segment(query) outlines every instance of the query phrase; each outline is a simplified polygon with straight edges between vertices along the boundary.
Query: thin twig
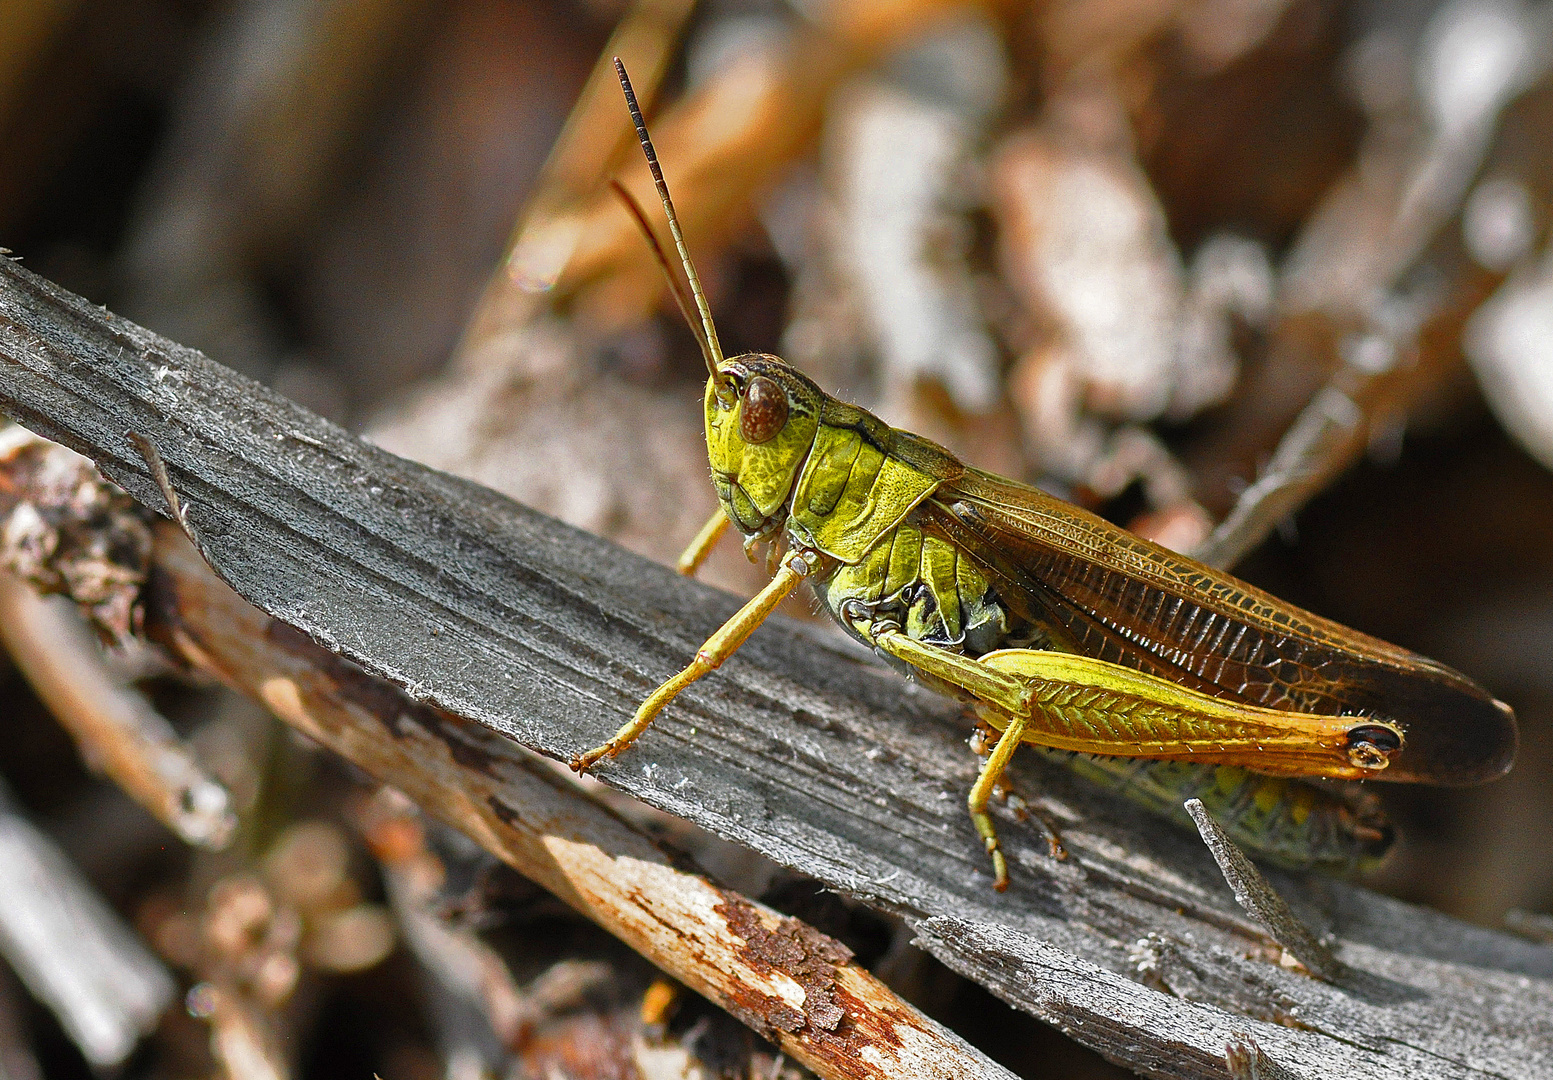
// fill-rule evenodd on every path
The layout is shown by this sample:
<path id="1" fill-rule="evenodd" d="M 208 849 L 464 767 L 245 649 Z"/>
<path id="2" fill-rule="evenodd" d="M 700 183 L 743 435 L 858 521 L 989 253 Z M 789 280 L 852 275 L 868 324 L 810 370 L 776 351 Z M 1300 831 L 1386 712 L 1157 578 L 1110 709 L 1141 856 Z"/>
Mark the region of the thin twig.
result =
<path id="1" fill-rule="evenodd" d="M 102 771 L 185 842 L 217 851 L 228 843 L 236 824 L 226 789 L 204 771 L 167 722 L 141 693 L 120 684 L 109 672 L 97 644 L 72 606 L 52 603 L 8 573 L 0 572 L 0 638 L 36 693 L 77 742 L 86 761 Z"/>
<path id="2" fill-rule="evenodd" d="M 142 1035 L 153 1029 L 177 990 L 174 978 L 127 927 L 51 840 L 21 816 L 4 791 L 0 793 L 0 951 L 37 999 L 47 1005 L 88 1062 L 100 1068 L 119 1065 L 127 1059 Z"/>
<path id="3" fill-rule="evenodd" d="M 1184 805 L 1218 864 L 1238 903 L 1285 949 L 1315 975 L 1330 981 L 1339 981 L 1346 973 L 1345 967 L 1333 954 L 1297 917 L 1285 901 L 1244 853 L 1208 813 L 1200 799 L 1189 799 Z"/>
<path id="4" fill-rule="evenodd" d="M 1528 8 L 1508 8 L 1485 30 L 1481 8 L 1442 4 L 1432 22 L 1435 56 L 1419 51 L 1416 110 L 1427 118 L 1429 98 L 1437 105 L 1446 84 L 1467 111 L 1453 123 L 1396 125 L 1395 117 L 1382 117 L 1359 162 L 1313 215 L 1285 270 L 1282 320 L 1273 335 L 1281 347 L 1308 353 L 1313 344 L 1308 323 L 1323 325 L 1314 338 L 1332 374 L 1285 433 L 1260 477 L 1240 494 L 1229 515 L 1192 554 L 1212 566 L 1232 567 L 1279 525 L 1356 462 L 1386 423 L 1397 423 L 1460 363 L 1452 347 L 1443 358 L 1427 356 L 1425 338 L 1456 343 L 1464 320 L 1502 278 L 1502 274 L 1452 263 L 1448 288 L 1430 280 L 1431 245 L 1459 212 L 1472 180 L 1492 151 L 1501 111 L 1540 80 L 1546 85 L 1545 19 Z M 1504 52 L 1477 74 L 1483 82 L 1468 93 L 1458 75 L 1476 39 L 1487 32 Z M 1413 133 L 1401 146 L 1393 133 L 1400 129 Z M 1507 59 L 1522 48 L 1527 56 L 1518 63 Z"/>

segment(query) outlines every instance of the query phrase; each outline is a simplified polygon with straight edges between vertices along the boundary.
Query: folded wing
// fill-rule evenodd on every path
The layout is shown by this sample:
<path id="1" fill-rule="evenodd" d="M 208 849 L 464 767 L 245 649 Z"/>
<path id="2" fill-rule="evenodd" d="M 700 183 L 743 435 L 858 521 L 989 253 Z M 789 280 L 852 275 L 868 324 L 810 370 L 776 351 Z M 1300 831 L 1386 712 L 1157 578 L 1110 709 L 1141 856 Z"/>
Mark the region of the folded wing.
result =
<path id="1" fill-rule="evenodd" d="M 1052 647 L 1095 657 L 1163 677 L 1210 694 L 1293 711 L 1382 717 L 1403 725 L 1408 745 L 1381 778 L 1452 785 L 1481 782 L 1504 773 L 1513 758 L 1517 735 L 1512 712 L 1476 683 L 1442 664 L 1290 606 L 1232 577 L 1143 540 L 1091 514 L 1030 487 L 969 468 L 917 508 L 920 525 L 949 539 L 997 575 L 1004 600 L 1014 611 L 1046 632 Z"/>

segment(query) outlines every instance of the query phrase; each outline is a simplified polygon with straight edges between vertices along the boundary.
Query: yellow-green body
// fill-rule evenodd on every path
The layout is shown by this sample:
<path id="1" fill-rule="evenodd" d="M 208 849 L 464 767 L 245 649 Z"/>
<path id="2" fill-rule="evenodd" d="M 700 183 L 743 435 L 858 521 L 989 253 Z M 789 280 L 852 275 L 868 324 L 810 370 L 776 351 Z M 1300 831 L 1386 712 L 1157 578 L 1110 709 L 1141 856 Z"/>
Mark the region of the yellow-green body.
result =
<path id="1" fill-rule="evenodd" d="M 608 741 L 572 759 L 578 772 L 631 746 L 677 694 L 721 665 L 795 588 L 807 580 L 837 623 L 881 656 L 938 689 L 967 699 L 999 734 L 967 798 L 969 815 L 992 861 L 996 889 L 1009 877 L 987 803 L 1020 743 L 1151 760 L 1136 767 L 1098 756 L 1082 764 L 1170 814 L 1182 795 L 1198 795 L 1242 841 L 1291 863 L 1348 862 L 1384 847 L 1385 830 L 1337 799 L 1248 773 L 1349 778 L 1373 776 L 1456 784 L 1489 780 L 1509 767 L 1516 741 L 1513 713 L 1479 686 L 1440 664 L 1311 615 L 1202 564 L 1194 563 L 1032 488 L 967 467 L 942 448 L 836 400 L 776 357 L 757 353 L 725 359 L 643 118 L 622 62 L 615 67 L 686 276 L 686 294 L 639 206 L 616 184 L 669 279 L 671 290 L 698 339 L 709 372 L 704 405 L 709 461 L 721 508 L 678 561 L 691 574 L 731 522 L 746 541 L 786 547 L 772 580 L 701 646 L 691 663 L 655 689 Z"/>
<path id="2" fill-rule="evenodd" d="M 741 437 L 739 403 L 721 398 L 710 380 L 705 400 L 707 441 L 714 485 L 728 518 L 750 542 L 784 540 L 789 547 L 821 556 L 809 580 L 817 597 L 842 628 L 895 667 L 943 692 L 965 696 L 956 686 L 880 647 L 879 628 L 896 627 L 909 639 L 976 659 L 1001 650 L 1010 661 L 1056 655 L 1031 651 L 1062 644 L 1059 634 L 1014 612 L 999 592 L 997 574 L 953 541 L 916 523 L 916 509 L 966 471 L 945 449 L 831 397 L 773 357 L 743 357 L 728 363 L 740 381 L 759 376 L 780 380 L 790 404 L 789 420 L 775 439 L 754 446 Z M 1348 801 L 1289 780 L 1258 775 L 1236 765 L 1097 756 L 1056 749 L 1050 755 L 1163 815 L 1184 820 L 1181 801 L 1198 796 L 1238 841 L 1288 865 L 1354 866 L 1366 862 L 1385 846 L 1371 814 L 1358 830 L 1361 816 Z M 1083 728 L 1088 716 L 1103 726 L 1119 717 L 1118 695 L 1141 678 L 1134 672 L 1091 662 L 1067 683 L 1040 682 L 1046 716 Z M 1168 707 L 1204 725 L 1222 721 L 1233 708 L 1155 679 L 1159 690 L 1127 699 L 1127 707 L 1157 714 Z M 1021 737 L 1044 748 L 1085 745 L 1081 739 L 1065 744 L 1049 725 Z M 977 712 L 1000 730 L 1008 718 L 980 701 Z M 1073 702 L 1099 704 L 1071 724 Z"/>
<path id="3" fill-rule="evenodd" d="M 977 656 L 1003 646 L 1010 630 L 1010 616 L 996 598 L 991 575 L 946 539 L 927 534 L 908 520 L 914 508 L 964 467 L 940 446 L 887 425 L 864 410 L 837 401 L 798 377 L 787 386 L 792 415 L 782 434 L 768 444 L 751 446 L 740 437 L 738 409 L 721 407 L 710 382 L 706 399 L 707 438 L 714 485 L 727 515 L 746 537 L 764 541 L 785 532 L 789 545 L 825 556 L 823 568 L 810 580 L 820 600 L 842 627 L 872 648 L 876 643 L 866 627 L 877 618 L 892 616 L 909 637 Z"/>
<path id="4" fill-rule="evenodd" d="M 1086 779 L 1190 830 L 1196 829 L 1183 804 L 1196 797 L 1237 843 L 1278 864 L 1295 869 L 1318 866 L 1334 873 L 1366 869 L 1376 864 L 1392 842 L 1393 832 L 1373 795 L 1341 796 L 1295 780 L 1266 776 L 1242 767 L 1083 754 L 1040 747 L 1030 748 Z"/>

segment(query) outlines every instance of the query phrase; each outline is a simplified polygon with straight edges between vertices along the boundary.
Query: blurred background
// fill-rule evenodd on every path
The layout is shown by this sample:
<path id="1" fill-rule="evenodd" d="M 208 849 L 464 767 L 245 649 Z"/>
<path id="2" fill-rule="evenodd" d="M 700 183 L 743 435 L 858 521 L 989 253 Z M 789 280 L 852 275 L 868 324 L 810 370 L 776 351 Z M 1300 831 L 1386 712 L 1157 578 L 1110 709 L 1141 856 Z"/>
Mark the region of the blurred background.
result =
<path id="1" fill-rule="evenodd" d="M 395 451 L 466 476 L 667 562 L 713 510 L 697 406 L 705 369 L 638 232 L 606 185 L 615 176 L 658 216 L 608 57 L 622 55 L 635 79 L 728 352 L 777 351 L 827 388 L 992 470 L 1037 483 L 1179 550 L 1196 552 L 1303 607 L 1451 663 L 1515 706 L 1523 735 L 1516 769 L 1494 785 L 1457 791 L 1379 786 L 1403 839 L 1369 885 L 1471 921 L 1552 936 L 1553 686 L 1553 5 L 1512 0 L 412 0 L 0 0 L 0 241 L 34 271 L 246 373 Z M 541 892 L 230 693 L 159 677 L 142 684 L 172 733 L 226 790 L 219 851 L 188 846 L 99 774 L 46 708 L 48 613 L 11 588 L 0 607 L 14 664 L 0 658 L 0 879 L 33 875 L 102 936 L 83 963 L 123 970 L 124 989 L 99 1018 L 38 971 L 73 961 L 14 942 L 31 911 L 0 915 L 0 1080 L 81 1077 L 109 1068 L 131 1077 L 642 1077 L 803 1075 L 722 1013 L 673 994 L 644 963 Z M 658 827 L 764 899 L 840 937 L 900 991 L 1023 1076 L 1123 1074 L 925 959 L 890 921 L 661 821 Z M 730 542 L 706 576 L 746 593 L 762 580 Z M 123 685 L 155 670 L 151 660 L 120 649 L 108 661 Z M 63 625 L 56 655 L 86 655 Z"/>

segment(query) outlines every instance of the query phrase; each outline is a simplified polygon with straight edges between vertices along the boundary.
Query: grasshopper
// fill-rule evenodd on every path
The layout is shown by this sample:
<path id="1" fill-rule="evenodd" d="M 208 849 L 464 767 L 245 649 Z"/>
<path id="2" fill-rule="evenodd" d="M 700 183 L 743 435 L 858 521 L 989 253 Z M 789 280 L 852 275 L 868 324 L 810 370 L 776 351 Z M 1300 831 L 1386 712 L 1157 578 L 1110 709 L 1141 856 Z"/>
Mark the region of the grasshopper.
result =
<path id="1" fill-rule="evenodd" d="M 641 209 L 616 185 L 645 234 L 700 345 L 709 371 L 703 401 L 708 454 L 719 508 L 680 559 L 681 572 L 693 572 L 731 525 L 743 536 L 747 551 L 764 542 L 783 552 L 770 583 L 708 639 L 688 666 L 657 688 L 609 741 L 572 760 L 579 772 L 630 747 L 674 696 L 721 665 L 789 594 L 805 583 L 843 630 L 911 678 L 967 702 L 998 735 L 968 796 L 968 813 L 992 863 L 994 888 L 1006 888 L 1009 871 L 987 806 L 1015 749 L 1023 743 L 1090 756 L 1088 772 L 1128 776 L 1123 758 L 1140 759 L 1160 798 L 1209 790 L 1244 819 L 1241 834 L 1287 862 L 1383 851 L 1387 832 L 1377 819 L 1287 778 L 1383 779 L 1455 785 L 1491 780 L 1510 767 L 1517 739 L 1513 712 L 1476 683 L 1444 665 L 1296 608 L 1224 573 L 1160 547 L 1042 491 L 963 464 L 946 449 L 833 397 L 778 357 L 759 353 L 725 358 L 648 131 L 624 67 L 616 58 L 618 75 L 688 283 L 688 299 Z"/>

